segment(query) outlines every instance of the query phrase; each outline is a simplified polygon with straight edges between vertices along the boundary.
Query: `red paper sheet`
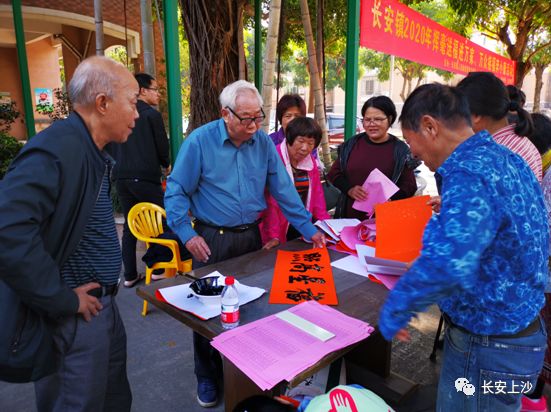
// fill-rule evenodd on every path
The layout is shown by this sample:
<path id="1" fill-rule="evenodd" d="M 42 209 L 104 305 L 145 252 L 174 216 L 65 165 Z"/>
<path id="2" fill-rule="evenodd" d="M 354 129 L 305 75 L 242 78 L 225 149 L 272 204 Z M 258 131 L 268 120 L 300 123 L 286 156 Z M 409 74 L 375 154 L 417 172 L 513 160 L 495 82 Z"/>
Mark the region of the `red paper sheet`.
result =
<path id="1" fill-rule="evenodd" d="M 297 304 L 305 301 L 314 300 L 326 305 L 337 305 L 338 301 L 332 273 L 329 255 L 327 249 L 311 249 L 303 251 L 278 251 L 271 291 L 270 292 L 269 303 L 292 304 Z"/>
<path id="2" fill-rule="evenodd" d="M 432 208 L 427 203 L 431 196 L 419 196 L 402 200 L 383 203 L 376 206 L 376 248 L 375 255 L 378 257 L 396 260 L 404 262 L 409 262 L 417 258 L 420 253 L 422 246 L 422 238 L 425 226 L 432 215 Z"/>

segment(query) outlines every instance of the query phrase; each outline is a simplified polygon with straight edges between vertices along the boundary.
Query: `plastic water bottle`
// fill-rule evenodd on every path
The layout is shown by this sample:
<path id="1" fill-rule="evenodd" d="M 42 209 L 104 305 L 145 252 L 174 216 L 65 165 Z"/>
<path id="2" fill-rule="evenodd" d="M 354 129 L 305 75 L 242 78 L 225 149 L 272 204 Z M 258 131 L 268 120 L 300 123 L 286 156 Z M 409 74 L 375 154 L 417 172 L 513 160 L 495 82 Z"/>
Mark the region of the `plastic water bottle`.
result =
<path id="1" fill-rule="evenodd" d="M 237 290 L 235 286 L 235 279 L 231 276 L 227 276 L 225 279 L 225 286 L 221 295 L 221 324 L 224 329 L 231 329 L 237 327 L 239 324 L 240 313 L 239 315 L 239 298 Z"/>

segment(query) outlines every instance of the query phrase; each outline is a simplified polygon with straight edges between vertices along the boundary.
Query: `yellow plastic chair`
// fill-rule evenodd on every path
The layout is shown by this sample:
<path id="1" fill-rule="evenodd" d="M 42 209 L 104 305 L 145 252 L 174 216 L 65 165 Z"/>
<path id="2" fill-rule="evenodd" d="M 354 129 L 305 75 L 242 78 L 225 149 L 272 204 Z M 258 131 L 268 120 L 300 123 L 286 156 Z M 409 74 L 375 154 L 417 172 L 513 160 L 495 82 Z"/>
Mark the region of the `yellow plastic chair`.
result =
<path id="1" fill-rule="evenodd" d="M 165 273 L 167 277 L 173 277 L 178 272 L 189 272 L 192 268 L 192 263 L 191 259 L 183 261 L 180 258 L 180 253 L 177 241 L 168 239 L 159 239 L 158 236 L 163 233 L 163 227 L 162 220 L 167 217 L 165 210 L 161 207 L 155 204 L 146 202 L 136 204 L 129 212 L 127 219 L 129 228 L 133 235 L 139 240 L 145 242 L 147 249 L 152 244 L 159 244 L 168 247 L 172 252 L 173 257 L 170 261 L 164 262 L 157 262 L 150 268 L 146 266 L 146 273 L 145 284 L 150 284 L 152 272 L 157 269 L 165 269 Z M 142 316 L 146 316 L 148 302 L 144 300 L 142 314 Z"/>

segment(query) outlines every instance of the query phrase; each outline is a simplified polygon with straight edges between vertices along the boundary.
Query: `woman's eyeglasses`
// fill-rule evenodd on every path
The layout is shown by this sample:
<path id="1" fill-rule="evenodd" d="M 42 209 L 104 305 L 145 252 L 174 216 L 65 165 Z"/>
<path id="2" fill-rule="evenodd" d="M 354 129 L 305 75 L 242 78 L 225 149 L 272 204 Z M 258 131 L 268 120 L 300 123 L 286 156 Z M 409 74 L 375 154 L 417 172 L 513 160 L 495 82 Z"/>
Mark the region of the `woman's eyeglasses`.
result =
<path id="1" fill-rule="evenodd" d="M 257 124 L 261 124 L 265 118 L 266 117 L 261 107 L 260 111 L 262 112 L 261 116 L 253 117 L 242 118 L 236 113 L 228 106 L 226 106 L 226 110 L 227 108 L 240 122 L 240 124 L 247 127 L 251 125 L 253 122 Z"/>
<path id="2" fill-rule="evenodd" d="M 375 118 L 363 118 L 362 120 L 363 124 L 367 124 L 372 123 L 378 125 L 379 125 L 385 122 L 386 119 L 387 121 L 387 117 L 379 117 Z"/>

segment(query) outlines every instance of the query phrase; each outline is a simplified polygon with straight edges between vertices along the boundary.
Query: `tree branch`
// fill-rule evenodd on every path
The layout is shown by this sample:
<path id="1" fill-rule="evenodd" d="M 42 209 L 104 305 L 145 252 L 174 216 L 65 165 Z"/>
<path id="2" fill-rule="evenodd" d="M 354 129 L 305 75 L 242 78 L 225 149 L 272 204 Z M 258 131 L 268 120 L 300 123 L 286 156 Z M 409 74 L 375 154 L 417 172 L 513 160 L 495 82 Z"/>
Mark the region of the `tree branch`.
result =
<path id="1" fill-rule="evenodd" d="M 551 46 L 551 40 L 543 44 L 538 47 L 527 56 L 526 61 L 530 61 L 532 57 L 540 51 L 547 47 Z"/>

